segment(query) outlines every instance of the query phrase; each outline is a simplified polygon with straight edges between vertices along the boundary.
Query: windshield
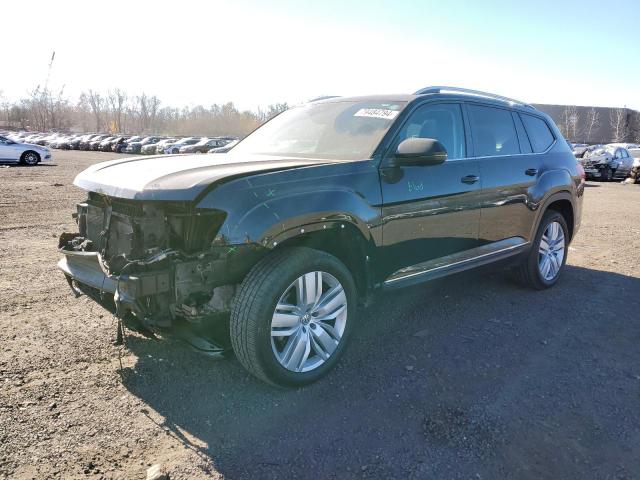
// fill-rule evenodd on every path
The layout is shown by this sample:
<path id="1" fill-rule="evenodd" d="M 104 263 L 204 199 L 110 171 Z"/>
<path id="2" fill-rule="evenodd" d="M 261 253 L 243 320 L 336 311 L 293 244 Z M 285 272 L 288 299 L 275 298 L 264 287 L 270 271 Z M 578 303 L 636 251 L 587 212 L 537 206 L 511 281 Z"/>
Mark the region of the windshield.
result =
<path id="1" fill-rule="evenodd" d="M 326 158 L 352 160 L 369 158 L 395 119 L 407 102 L 330 102 L 303 105 L 284 112 L 262 126 L 237 145 L 231 153 L 278 155 L 311 158 Z"/>
<path id="2" fill-rule="evenodd" d="M 640 149 L 632 149 L 628 150 L 630 155 L 635 158 L 640 158 Z"/>

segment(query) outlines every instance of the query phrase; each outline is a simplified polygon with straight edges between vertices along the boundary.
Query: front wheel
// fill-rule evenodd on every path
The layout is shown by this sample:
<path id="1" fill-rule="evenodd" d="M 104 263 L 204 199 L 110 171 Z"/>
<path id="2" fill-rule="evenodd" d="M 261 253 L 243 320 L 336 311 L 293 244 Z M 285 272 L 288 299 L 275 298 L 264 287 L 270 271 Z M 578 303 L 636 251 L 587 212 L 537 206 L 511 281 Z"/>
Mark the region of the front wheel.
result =
<path id="1" fill-rule="evenodd" d="M 24 165 L 30 166 L 34 166 L 38 164 L 40 160 L 40 156 L 35 152 L 31 151 L 27 151 L 22 155 L 20 164 L 21 163 Z"/>
<path id="2" fill-rule="evenodd" d="M 567 224 L 563 215 L 556 211 L 550 210 L 544 214 L 530 250 L 518 268 L 518 272 L 521 282 L 538 290 L 549 288 L 555 285 L 566 262 L 569 237 Z"/>
<path id="3" fill-rule="evenodd" d="M 612 169 L 608 166 L 601 171 L 601 179 L 604 181 L 611 181 L 613 178 L 613 173 Z"/>
<path id="4" fill-rule="evenodd" d="M 320 379 L 334 367 L 343 351 L 355 323 L 356 309 L 356 288 L 349 270 L 334 256 L 318 250 L 297 247 L 285 249 L 267 256 L 254 267 L 241 284 L 232 309 L 230 330 L 233 348 L 239 361 L 253 375 L 271 384 L 292 387 L 305 385 Z"/>

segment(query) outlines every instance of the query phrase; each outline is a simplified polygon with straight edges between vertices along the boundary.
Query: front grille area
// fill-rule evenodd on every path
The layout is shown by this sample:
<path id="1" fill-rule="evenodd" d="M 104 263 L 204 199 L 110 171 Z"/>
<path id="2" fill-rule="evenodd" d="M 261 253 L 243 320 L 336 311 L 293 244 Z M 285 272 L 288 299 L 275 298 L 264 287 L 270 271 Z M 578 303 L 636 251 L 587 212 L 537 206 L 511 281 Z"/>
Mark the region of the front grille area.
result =
<path id="1" fill-rule="evenodd" d="M 111 204 L 113 213 L 117 213 L 131 217 L 142 217 L 144 213 L 143 206 L 141 202 L 127 202 L 120 200 L 116 200 Z"/>
<path id="2" fill-rule="evenodd" d="M 78 205 L 78 221 L 81 235 L 91 241 L 91 250 L 103 253 L 107 261 L 118 256 L 124 256 L 128 259 L 140 259 L 148 255 L 151 249 L 169 249 L 192 253 L 205 250 L 209 247 L 225 218 L 224 213 L 216 210 L 198 210 L 187 204 L 176 202 L 145 202 L 117 198 L 91 193 L 87 201 Z"/>

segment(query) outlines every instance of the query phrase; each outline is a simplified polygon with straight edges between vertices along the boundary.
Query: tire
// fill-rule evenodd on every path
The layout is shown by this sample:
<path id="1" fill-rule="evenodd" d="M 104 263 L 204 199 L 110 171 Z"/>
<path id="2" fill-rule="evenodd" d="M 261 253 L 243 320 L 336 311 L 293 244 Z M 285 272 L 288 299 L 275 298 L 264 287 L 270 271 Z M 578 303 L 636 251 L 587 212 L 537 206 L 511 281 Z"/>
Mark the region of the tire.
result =
<path id="1" fill-rule="evenodd" d="M 567 224 L 565 218 L 558 212 L 554 210 L 548 210 L 544 214 L 537 231 L 530 250 L 517 268 L 517 275 L 521 283 L 534 289 L 541 290 L 552 287 L 558 280 L 566 262 L 568 249 L 568 241 L 569 237 Z M 552 252 L 554 260 L 549 257 L 550 264 L 548 274 L 551 274 L 553 269 L 558 269 L 553 276 L 545 275 L 545 269 L 543 265 L 544 258 L 546 254 L 542 253 L 541 245 L 544 235 L 547 239 L 547 230 L 552 224 L 556 224 L 561 229 L 562 237 L 562 257 L 558 263 L 558 256 Z"/>
<path id="2" fill-rule="evenodd" d="M 178 154 L 179 152 L 179 150 L 177 149 L 173 149 L 172 152 L 172 154 Z"/>
<path id="3" fill-rule="evenodd" d="M 604 181 L 611 181 L 613 178 L 613 172 L 609 166 L 606 166 L 601 172 L 601 180 Z"/>
<path id="4" fill-rule="evenodd" d="M 355 283 L 348 269 L 337 258 L 327 253 L 309 248 L 293 247 L 272 253 L 256 264 L 242 282 L 233 303 L 230 322 L 231 345 L 239 361 L 251 374 L 268 383 L 282 387 L 299 387 L 316 381 L 325 375 L 336 365 L 348 341 L 354 326 L 357 312 Z M 314 306 L 299 310 L 300 301 L 295 305 L 299 287 L 304 293 L 301 297 L 321 299 Z M 317 278 L 322 278 L 321 288 L 322 296 L 313 295 L 308 297 L 308 293 L 319 289 L 310 288 L 305 291 L 302 285 L 317 285 Z M 321 316 L 330 317 L 337 305 L 336 315 L 333 325 L 320 321 Z M 277 316 L 282 323 L 274 327 Z M 281 305 L 280 312 L 276 312 L 276 305 Z M 332 296 L 329 292 L 340 292 Z"/>
<path id="5" fill-rule="evenodd" d="M 23 165 L 32 166 L 36 166 L 40 161 L 40 156 L 37 152 L 31 151 L 25 151 L 22 155 L 20 159 L 20 163 Z"/>

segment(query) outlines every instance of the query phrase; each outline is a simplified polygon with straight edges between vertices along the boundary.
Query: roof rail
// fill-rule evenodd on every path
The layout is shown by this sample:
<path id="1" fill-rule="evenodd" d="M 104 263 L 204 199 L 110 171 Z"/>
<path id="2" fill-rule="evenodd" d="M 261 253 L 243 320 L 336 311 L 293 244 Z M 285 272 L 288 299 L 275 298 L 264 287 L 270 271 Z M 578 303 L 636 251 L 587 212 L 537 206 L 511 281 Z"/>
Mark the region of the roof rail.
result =
<path id="1" fill-rule="evenodd" d="M 420 89 L 413 94 L 418 95 L 434 93 L 452 92 L 498 100 L 510 103 L 511 104 L 516 104 L 531 108 L 535 108 L 528 103 L 507 97 L 481 91 L 457 87 L 443 86 L 431 86 Z"/>
<path id="2" fill-rule="evenodd" d="M 310 103 L 314 102 L 329 99 L 336 98 L 340 97 L 337 95 L 329 95 L 325 96 L 321 96 L 310 100 L 306 103 Z"/>

